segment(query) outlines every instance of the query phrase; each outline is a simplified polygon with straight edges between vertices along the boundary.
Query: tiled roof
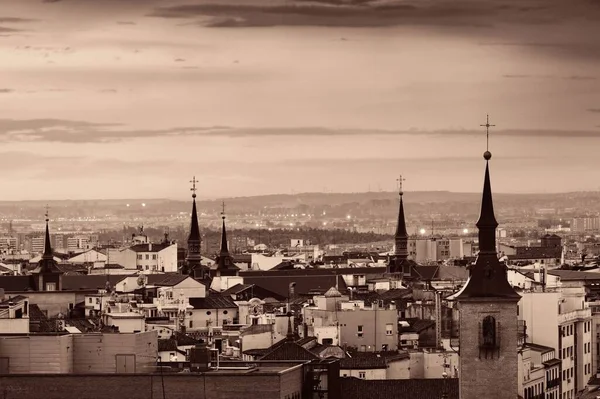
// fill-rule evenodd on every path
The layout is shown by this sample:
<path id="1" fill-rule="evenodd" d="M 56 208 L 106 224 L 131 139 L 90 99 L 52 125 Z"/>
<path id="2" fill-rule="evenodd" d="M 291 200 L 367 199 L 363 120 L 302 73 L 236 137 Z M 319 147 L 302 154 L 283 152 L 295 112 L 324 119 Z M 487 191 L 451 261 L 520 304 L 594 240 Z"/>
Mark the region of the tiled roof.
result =
<path id="1" fill-rule="evenodd" d="M 8 305 L 12 302 L 13 303 L 15 303 L 23 301 L 27 299 L 27 297 L 20 295 L 15 295 L 17 296 L 6 298 L 4 301 L 0 302 L 0 306 L 7 305 Z"/>
<path id="2" fill-rule="evenodd" d="M 354 352 L 347 357 L 340 360 L 340 368 L 345 369 L 363 369 L 386 368 L 388 363 L 401 360 L 409 359 L 410 357 L 409 352 L 399 351 L 388 351 L 386 352 L 381 352 L 377 353 L 371 352 Z"/>
<path id="3" fill-rule="evenodd" d="M 222 294 L 227 295 L 237 294 L 253 286 L 252 284 L 237 284 L 222 292 Z"/>
<path id="4" fill-rule="evenodd" d="M 56 323 L 51 320 L 49 320 L 45 313 L 41 310 L 37 304 L 29 304 L 29 316 L 30 332 L 33 333 L 38 332 L 43 333 L 54 332 L 58 332 Z"/>
<path id="5" fill-rule="evenodd" d="M 15 292 L 30 291 L 34 289 L 33 286 L 32 276 L 27 275 L 23 276 L 0 276 L 0 288 L 2 288 L 7 292 Z"/>
<path id="6" fill-rule="evenodd" d="M 589 280 L 600 280 L 600 273 L 594 272 L 590 272 L 567 270 L 549 270 L 548 274 L 560 277 L 561 281 L 568 281 Z"/>
<path id="7" fill-rule="evenodd" d="M 538 344 L 532 343 L 524 343 L 523 346 L 531 349 L 537 352 L 545 353 L 550 352 L 555 350 L 554 348 Z"/>
<path id="8" fill-rule="evenodd" d="M 180 283 L 189 277 L 188 275 L 176 274 L 165 274 L 167 275 L 162 275 L 162 279 L 159 280 L 153 283 L 153 285 L 171 287 L 176 285 Z"/>
<path id="9" fill-rule="evenodd" d="M 411 325 L 411 329 L 418 333 L 419 333 L 430 328 L 435 327 L 435 321 L 431 320 L 416 319 L 416 320 L 409 321 L 410 325 Z"/>
<path id="10" fill-rule="evenodd" d="M 281 345 L 276 348 L 272 350 L 259 360 L 313 360 L 318 358 L 315 354 L 311 353 L 311 352 L 295 342 L 286 340 L 283 340 Z"/>
<path id="11" fill-rule="evenodd" d="M 128 248 L 136 252 L 158 252 L 172 245 L 169 243 L 153 243 L 151 244 L 137 244 L 130 247 Z"/>
<path id="12" fill-rule="evenodd" d="M 561 258 L 562 247 L 516 247 L 516 255 L 508 255 L 508 258 L 512 260 L 515 259 L 544 259 Z"/>
<path id="13" fill-rule="evenodd" d="M 404 289 L 400 288 L 402 289 L 392 289 L 384 292 L 379 295 L 379 298 L 385 301 L 398 300 L 408 298 L 412 296 L 412 289 L 408 288 L 409 289 Z"/>
<path id="14" fill-rule="evenodd" d="M 68 291 L 89 290 L 105 289 L 107 279 L 113 287 L 127 276 L 121 275 L 64 275 L 62 278 L 62 289 Z"/>
<path id="15" fill-rule="evenodd" d="M 289 294 L 288 295 L 289 283 L 296 282 L 295 290 L 296 294 L 306 294 L 313 290 L 318 290 L 323 293 L 327 291 L 330 287 L 338 285 L 339 291 L 346 291 L 347 287 L 343 278 L 334 274 L 326 275 L 315 275 L 311 274 L 299 275 L 281 275 L 275 272 L 271 275 L 253 275 L 247 274 L 243 276 L 244 284 L 254 284 L 287 298 Z"/>
<path id="16" fill-rule="evenodd" d="M 189 301 L 190 305 L 194 307 L 194 309 L 233 309 L 237 308 L 237 306 L 230 296 L 224 295 L 212 294 L 204 298 L 190 298 Z"/>
<path id="17" fill-rule="evenodd" d="M 170 352 L 174 352 L 178 349 L 176 340 L 170 339 L 159 339 L 158 342 L 158 351 L 161 352 L 166 351 Z"/>
<path id="18" fill-rule="evenodd" d="M 341 398 L 347 399 L 439 399 L 446 388 L 448 395 L 448 399 L 459 399 L 459 388 L 458 379 L 454 378 L 445 379 L 415 379 L 393 380 L 366 380 L 362 379 L 345 377 L 341 379 Z"/>
<path id="19" fill-rule="evenodd" d="M 438 272 L 439 266 L 424 266 L 418 265 L 413 268 L 413 270 L 416 278 L 426 281 L 430 281 L 436 278 Z"/>

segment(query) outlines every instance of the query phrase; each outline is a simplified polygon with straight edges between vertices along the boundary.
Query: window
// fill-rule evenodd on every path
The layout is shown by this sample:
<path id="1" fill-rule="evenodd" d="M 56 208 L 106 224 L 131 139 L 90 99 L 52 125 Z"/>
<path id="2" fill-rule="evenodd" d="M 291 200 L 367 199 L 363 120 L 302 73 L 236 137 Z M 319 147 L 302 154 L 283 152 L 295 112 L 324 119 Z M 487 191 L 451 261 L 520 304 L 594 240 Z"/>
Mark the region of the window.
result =
<path id="1" fill-rule="evenodd" d="M 226 311 L 225 309 L 223 312 L 223 315 L 227 315 L 228 313 L 227 309 Z"/>
<path id="2" fill-rule="evenodd" d="M 207 315 L 211 315 L 211 311 L 207 311 L 206 314 Z"/>
<path id="3" fill-rule="evenodd" d="M 140 254 L 138 254 L 137 257 L 138 260 L 142 260 L 143 258 L 144 257 Z"/>
<path id="4" fill-rule="evenodd" d="M 149 254 L 146 254 L 145 257 L 146 260 L 149 260 Z"/>
<path id="5" fill-rule="evenodd" d="M 322 344 L 325 345 L 333 345 L 333 339 L 331 338 L 323 338 L 322 340 Z"/>
<path id="6" fill-rule="evenodd" d="M 392 336 L 393 334 L 393 324 L 391 323 L 387 323 L 386 326 L 386 336 Z"/>
<path id="7" fill-rule="evenodd" d="M 497 343 L 496 340 L 496 322 L 494 316 L 487 316 L 483 319 L 482 326 L 482 330 L 483 346 L 487 348 L 495 348 Z"/>
<path id="8" fill-rule="evenodd" d="M 363 337 L 363 327 L 362 325 L 358 325 L 357 328 L 357 336 L 360 337 L 358 338 Z"/>
<path id="9" fill-rule="evenodd" d="M 359 378 L 361 379 L 365 379 L 366 377 L 366 372 L 362 371 L 359 371 Z"/>
<path id="10" fill-rule="evenodd" d="M 91 305 L 93 302 L 93 298 L 89 298 L 88 301 Z"/>
<path id="11" fill-rule="evenodd" d="M 157 255 L 155 254 L 153 254 L 152 257 L 153 260 L 156 260 L 157 259 Z"/>
<path id="12" fill-rule="evenodd" d="M 56 291 L 56 283 L 52 282 L 53 283 L 46 283 L 46 291 Z"/>

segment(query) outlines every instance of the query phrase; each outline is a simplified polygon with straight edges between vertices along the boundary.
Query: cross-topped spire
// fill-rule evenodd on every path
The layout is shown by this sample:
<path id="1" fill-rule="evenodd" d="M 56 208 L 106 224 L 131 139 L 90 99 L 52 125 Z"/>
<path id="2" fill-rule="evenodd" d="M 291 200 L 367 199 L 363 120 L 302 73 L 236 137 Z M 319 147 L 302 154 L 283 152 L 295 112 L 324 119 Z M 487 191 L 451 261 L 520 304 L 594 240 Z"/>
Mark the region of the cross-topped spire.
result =
<path id="1" fill-rule="evenodd" d="M 485 151 L 484 156 L 488 161 L 491 157 L 491 153 L 489 151 L 489 129 L 490 127 L 494 127 L 497 125 L 493 125 L 489 123 L 489 115 L 486 115 L 486 124 L 479 125 L 482 127 L 486 127 L 486 153 Z M 489 154 L 489 158 L 488 157 Z"/>
<path id="2" fill-rule="evenodd" d="M 45 209 L 45 221 L 48 222 L 49 222 L 49 208 L 48 204 L 46 204 Z"/>
<path id="3" fill-rule="evenodd" d="M 226 202 L 222 201 L 222 208 L 221 215 L 222 219 L 225 219 L 225 203 Z"/>
<path id="4" fill-rule="evenodd" d="M 195 175 L 190 182 L 191 184 L 192 182 L 192 188 L 189 189 L 193 192 L 192 197 L 195 198 L 196 198 L 196 192 L 197 190 L 196 185 L 199 181 L 195 179 Z"/>
<path id="5" fill-rule="evenodd" d="M 407 180 L 401 175 L 400 174 L 398 179 L 395 180 L 398 182 L 398 189 L 399 195 L 403 195 L 403 181 Z"/>

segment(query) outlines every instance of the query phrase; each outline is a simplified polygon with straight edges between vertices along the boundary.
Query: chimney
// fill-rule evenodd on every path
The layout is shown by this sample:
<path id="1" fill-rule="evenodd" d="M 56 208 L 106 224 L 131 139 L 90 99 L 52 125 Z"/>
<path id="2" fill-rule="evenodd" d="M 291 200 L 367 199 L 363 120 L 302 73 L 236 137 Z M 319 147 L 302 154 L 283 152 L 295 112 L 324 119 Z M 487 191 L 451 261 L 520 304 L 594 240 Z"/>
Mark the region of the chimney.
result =
<path id="1" fill-rule="evenodd" d="M 152 243 L 149 243 L 148 246 L 148 251 L 151 252 L 152 252 Z"/>

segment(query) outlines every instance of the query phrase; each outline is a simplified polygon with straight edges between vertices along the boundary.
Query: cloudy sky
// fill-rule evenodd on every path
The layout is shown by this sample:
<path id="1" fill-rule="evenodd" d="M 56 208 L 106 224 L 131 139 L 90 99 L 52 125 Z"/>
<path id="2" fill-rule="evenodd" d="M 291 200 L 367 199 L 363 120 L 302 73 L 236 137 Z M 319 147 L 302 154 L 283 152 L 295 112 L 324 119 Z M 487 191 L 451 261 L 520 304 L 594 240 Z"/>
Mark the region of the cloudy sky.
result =
<path id="1" fill-rule="evenodd" d="M 407 190 L 480 191 L 486 138 L 480 126 L 488 112 L 496 125 L 490 137 L 494 190 L 498 192 L 550 192 L 600 189 L 600 2 L 596 0 L 359 0 L 106 0 L 1 0 L 0 15 L 0 175 L 1 199 L 127 198 L 154 197 L 183 198 L 189 196 L 188 182 L 194 173 L 200 182 L 200 197 L 213 197 L 313 191 L 350 192 L 394 188 L 397 175 L 403 173 Z"/>

